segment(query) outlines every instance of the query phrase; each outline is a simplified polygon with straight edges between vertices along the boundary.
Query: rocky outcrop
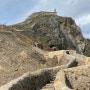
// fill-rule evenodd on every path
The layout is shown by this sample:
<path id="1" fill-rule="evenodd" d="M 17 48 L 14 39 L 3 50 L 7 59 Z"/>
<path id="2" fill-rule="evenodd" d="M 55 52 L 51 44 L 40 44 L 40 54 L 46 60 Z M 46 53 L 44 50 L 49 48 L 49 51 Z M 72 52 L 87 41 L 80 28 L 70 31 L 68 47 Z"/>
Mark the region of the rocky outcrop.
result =
<path id="1" fill-rule="evenodd" d="M 90 57 L 90 40 L 88 38 L 86 41 L 85 51 L 84 49 L 84 54 Z"/>

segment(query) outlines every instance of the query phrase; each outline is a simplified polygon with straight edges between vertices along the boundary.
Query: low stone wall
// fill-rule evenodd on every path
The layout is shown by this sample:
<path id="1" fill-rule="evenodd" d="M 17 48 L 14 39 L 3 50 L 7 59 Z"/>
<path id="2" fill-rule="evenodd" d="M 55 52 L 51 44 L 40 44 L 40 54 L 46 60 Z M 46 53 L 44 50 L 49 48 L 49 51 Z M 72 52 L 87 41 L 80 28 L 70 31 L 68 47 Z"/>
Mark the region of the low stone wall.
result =
<path id="1" fill-rule="evenodd" d="M 55 56 L 59 57 L 57 56 L 63 56 L 64 52 L 64 50 L 57 51 L 53 51 L 51 52 L 45 51 L 37 47 L 33 47 L 33 50 L 42 55 L 43 55 L 43 57 L 47 59 L 51 58 L 55 58 L 53 57 Z"/>
<path id="2" fill-rule="evenodd" d="M 90 65 L 83 65 L 85 66 L 74 67 L 76 68 L 65 69 L 64 71 L 66 75 L 67 79 L 68 82 L 73 89 L 78 90 L 90 90 Z"/>
<path id="3" fill-rule="evenodd" d="M 48 52 L 41 49 L 37 47 L 33 47 L 32 49 L 37 53 L 38 53 L 44 57 L 46 60 L 48 57 Z"/>
<path id="4" fill-rule="evenodd" d="M 60 56 L 58 55 L 63 56 L 64 55 L 64 51 L 62 50 L 58 51 L 48 52 L 48 58 L 53 58 L 55 56 Z"/>
<path id="5" fill-rule="evenodd" d="M 59 71 L 56 76 L 54 83 L 54 86 L 55 90 L 75 90 L 70 88 L 72 87 L 66 85 L 66 81 L 65 74 L 63 71 Z"/>
<path id="6" fill-rule="evenodd" d="M 40 88 L 42 88 L 45 84 L 51 82 L 49 81 L 53 80 L 53 79 L 55 75 L 57 71 L 58 73 L 58 69 L 59 70 L 63 67 L 55 67 L 57 68 L 52 68 L 41 70 L 31 73 L 27 73 L 20 77 L 20 78 L 13 80 L 7 84 L 0 87 L 0 90 L 40 90 Z"/>
<path id="7" fill-rule="evenodd" d="M 76 51 L 72 50 L 64 50 L 54 51 L 50 51 L 52 52 L 45 51 L 37 47 L 33 47 L 33 48 L 36 52 L 40 54 L 47 60 L 47 59 L 51 59 L 55 57 L 56 56 L 58 60 L 58 64 L 63 57 L 65 60 L 73 60 L 75 58 L 77 62 L 78 67 L 79 66 L 84 65 L 90 62 L 89 58 L 90 60 L 90 57 L 85 56 L 80 54 L 77 54 Z M 68 52 L 70 53 L 67 53 Z"/>
<path id="8" fill-rule="evenodd" d="M 1 90 L 40 90 L 40 88 L 41 88 L 54 79 L 56 74 L 58 71 L 69 67 L 69 68 L 73 66 L 73 64 L 75 61 L 71 62 L 70 62 L 65 65 L 63 65 L 55 67 L 43 69 L 36 71 L 31 73 L 31 72 L 26 73 L 17 79 L 13 80 L 5 85 L 1 86 L 0 89 Z"/>
<path id="9" fill-rule="evenodd" d="M 78 64 L 78 66 L 85 65 L 87 63 L 85 63 L 87 59 L 87 56 L 82 55 L 77 53 L 74 53 L 71 55 L 75 57 Z"/>

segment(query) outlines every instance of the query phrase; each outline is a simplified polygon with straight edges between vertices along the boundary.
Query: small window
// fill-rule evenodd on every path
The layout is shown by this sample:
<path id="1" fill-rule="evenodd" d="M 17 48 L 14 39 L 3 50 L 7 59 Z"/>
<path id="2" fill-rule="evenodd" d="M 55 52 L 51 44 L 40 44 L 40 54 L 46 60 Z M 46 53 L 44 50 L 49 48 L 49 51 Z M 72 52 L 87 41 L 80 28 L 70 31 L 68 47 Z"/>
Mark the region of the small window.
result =
<path id="1" fill-rule="evenodd" d="M 69 51 L 66 51 L 66 54 L 70 54 Z"/>

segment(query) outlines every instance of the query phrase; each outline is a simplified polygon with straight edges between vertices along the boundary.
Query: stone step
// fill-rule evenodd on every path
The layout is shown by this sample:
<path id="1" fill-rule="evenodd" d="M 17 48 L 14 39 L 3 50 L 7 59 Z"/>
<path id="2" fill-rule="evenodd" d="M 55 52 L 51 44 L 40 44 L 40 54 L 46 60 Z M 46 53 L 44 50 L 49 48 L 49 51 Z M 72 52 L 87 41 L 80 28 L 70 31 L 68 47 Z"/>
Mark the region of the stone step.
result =
<path id="1" fill-rule="evenodd" d="M 51 82 L 47 84 L 43 87 L 42 88 L 41 90 L 54 90 L 53 82 L 55 81 L 49 81 Z"/>

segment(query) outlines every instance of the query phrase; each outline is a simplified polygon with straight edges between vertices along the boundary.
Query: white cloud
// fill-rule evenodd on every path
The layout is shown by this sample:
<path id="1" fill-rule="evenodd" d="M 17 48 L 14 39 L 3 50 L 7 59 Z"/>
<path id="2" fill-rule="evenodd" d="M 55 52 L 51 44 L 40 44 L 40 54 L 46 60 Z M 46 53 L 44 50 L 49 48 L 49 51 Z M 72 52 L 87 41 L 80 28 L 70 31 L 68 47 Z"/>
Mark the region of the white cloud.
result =
<path id="1" fill-rule="evenodd" d="M 26 17 L 28 16 L 32 14 L 32 13 L 39 12 L 44 10 L 48 11 L 46 10 L 51 9 L 53 7 L 55 0 L 52 0 L 52 3 L 51 1 L 45 0 L 39 0 L 35 6 L 31 8 L 31 10 L 24 15 L 23 18 L 24 19 L 28 18 Z M 49 5 L 49 1 L 51 4 L 51 6 Z M 48 6 L 50 6 L 49 9 Z M 48 9 L 47 9 L 47 8 L 48 8 Z"/>
<path id="2" fill-rule="evenodd" d="M 49 1 L 47 0 L 40 0 L 39 3 L 44 4 L 45 4 Z"/>
<path id="3" fill-rule="evenodd" d="M 80 26 L 85 26 L 89 24 L 90 24 L 90 12 L 89 14 L 85 14 L 81 16 L 80 15 L 77 19 L 76 17 L 76 23 Z"/>
<path id="4" fill-rule="evenodd" d="M 90 33 L 86 33 L 88 34 L 84 34 L 85 39 L 86 38 L 89 38 L 90 40 Z"/>
<path id="5" fill-rule="evenodd" d="M 90 30 L 89 32 L 90 28 L 90 25 L 89 27 L 90 21 L 90 13 L 86 13 L 88 14 L 78 15 L 80 16 L 75 19 L 75 20 L 78 26 L 79 24 L 80 28 L 81 26 L 82 32 L 85 38 L 89 38 L 90 40 Z"/>
<path id="6" fill-rule="evenodd" d="M 74 0 L 67 0 L 67 3 L 70 4 L 77 2 Z"/>

